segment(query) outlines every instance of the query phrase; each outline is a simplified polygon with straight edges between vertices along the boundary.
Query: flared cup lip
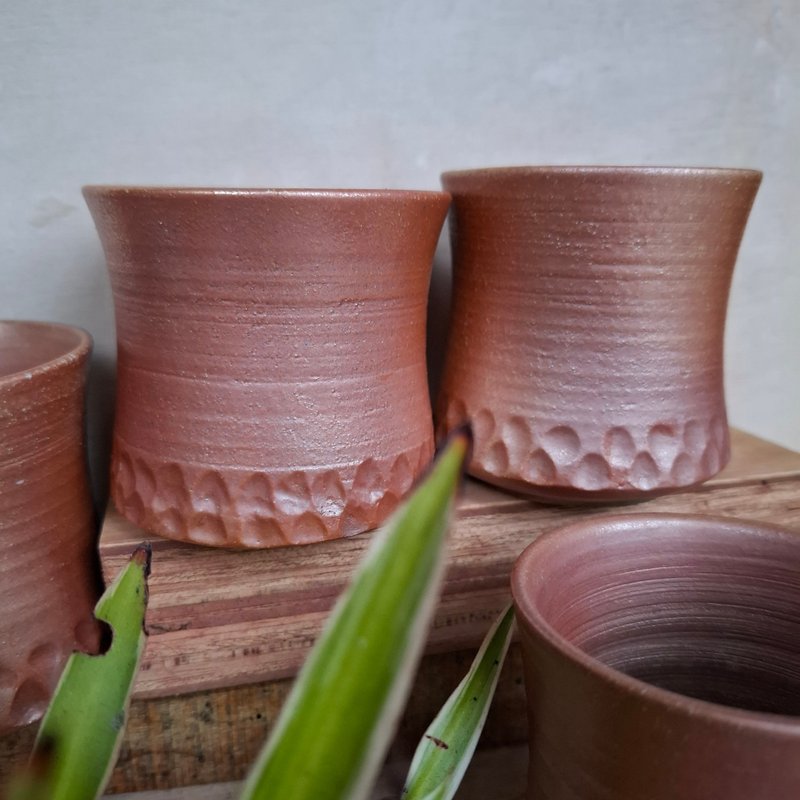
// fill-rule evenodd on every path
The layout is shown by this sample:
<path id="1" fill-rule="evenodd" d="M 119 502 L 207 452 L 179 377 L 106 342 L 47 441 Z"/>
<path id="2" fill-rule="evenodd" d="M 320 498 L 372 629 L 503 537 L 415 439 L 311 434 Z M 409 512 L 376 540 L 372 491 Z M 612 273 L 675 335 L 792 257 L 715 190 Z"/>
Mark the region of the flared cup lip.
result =
<path id="1" fill-rule="evenodd" d="M 516 614 L 563 658 L 626 695 L 646 700 L 663 708 L 689 716 L 711 720 L 727 727 L 745 727 L 800 739 L 800 717 L 738 708 L 687 696 L 650 684 L 621 672 L 586 653 L 557 632 L 539 611 L 531 596 L 530 575 L 536 572 L 535 566 L 539 551 L 557 545 L 562 545 L 566 540 L 597 536 L 601 530 L 604 537 L 639 526 L 669 523 L 680 526 L 690 523 L 741 531 L 797 543 L 800 550 L 800 539 L 796 533 L 777 525 L 716 516 L 660 513 L 610 515 L 584 520 L 548 531 L 526 547 L 515 563 L 510 579 Z M 554 577 L 538 573 L 537 580 L 544 581 Z"/>
<path id="2" fill-rule="evenodd" d="M 761 181 L 764 173 L 759 169 L 731 167 L 627 165 L 511 165 L 507 166 L 485 167 L 451 170 L 443 172 L 440 177 L 443 183 L 475 179 L 489 180 L 494 179 L 519 178 L 527 176 L 538 177 L 549 174 L 568 175 L 616 175 L 708 177 L 714 177 L 727 180 L 738 179 Z"/>
<path id="3" fill-rule="evenodd" d="M 47 373 L 58 367 L 85 359 L 90 353 L 93 342 L 91 335 L 85 329 L 72 325 L 46 321 L 0 319 L 0 339 L 2 339 L 4 330 L 11 327 L 23 330 L 28 341 L 32 343 L 46 335 L 50 337 L 55 333 L 62 337 L 63 345 L 57 348 L 56 355 L 33 363 L 28 367 L 4 374 L 0 365 L 0 387 L 5 388 L 15 384 L 30 380 Z"/>
<path id="4" fill-rule="evenodd" d="M 117 195 L 164 198 L 168 197 L 205 198 L 215 197 L 226 198 L 285 198 L 309 200 L 353 200 L 378 199 L 387 201 L 440 200 L 450 200 L 450 193 L 442 190 L 430 190 L 375 188 L 307 188 L 291 187 L 283 188 L 231 187 L 148 185 L 105 184 L 87 184 L 81 188 L 85 198 Z"/>

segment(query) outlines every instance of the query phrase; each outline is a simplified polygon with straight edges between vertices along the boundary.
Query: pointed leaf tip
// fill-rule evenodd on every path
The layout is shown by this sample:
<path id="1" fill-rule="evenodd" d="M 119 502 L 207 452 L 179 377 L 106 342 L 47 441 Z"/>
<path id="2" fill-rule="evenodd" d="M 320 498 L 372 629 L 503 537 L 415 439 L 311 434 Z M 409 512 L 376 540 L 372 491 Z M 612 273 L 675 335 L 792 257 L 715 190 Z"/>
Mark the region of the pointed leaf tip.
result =
<path id="1" fill-rule="evenodd" d="M 462 439 L 467 441 L 469 447 L 472 445 L 474 438 L 472 424 L 468 421 L 464 421 L 452 429 L 448 437 L 450 439 Z"/>
<path id="2" fill-rule="evenodd" d="M 465 464 L 470 460 L 471 452 L 473 446 L 474 438 L 472 427 L 469 422 L 464 422 L 452 429 L 441 445 L 440 449 L 440 453 L 445 453 L 448 449 L 453 448 L 462 454 Z"/>
<path id="3" fill-rule="evenodd" d="M 131 560 L 143 568 L 145 578 L 149 577 L 151 573 L 152 555 L 152 546 L 150 542 L 146 541 L 139 544 L 132 553 Z"/>
<path id="4" fill-rule="evenodd" d="M 514 620 L 513 606 L 508 606 L 498 618 L 488 633 L 468 673 L 450 697 L 426 732 L 415 753 L 402 797 L 406 800 L 450 800 L 457 790 L 475 749 L 485 721 L 512 635 Z"/>

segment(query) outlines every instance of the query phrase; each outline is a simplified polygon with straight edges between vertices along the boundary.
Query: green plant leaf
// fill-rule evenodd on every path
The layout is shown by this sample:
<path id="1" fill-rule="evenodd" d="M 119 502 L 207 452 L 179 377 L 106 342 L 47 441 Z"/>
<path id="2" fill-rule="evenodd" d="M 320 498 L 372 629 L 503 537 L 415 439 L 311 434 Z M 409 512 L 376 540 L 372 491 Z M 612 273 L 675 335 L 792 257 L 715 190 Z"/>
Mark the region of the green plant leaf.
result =
<path id="1" fill-rule="evenodd" d="M 450 800 L 455 794 L 477 745 L 496 687 L 512 634 L 514 617 L 513 607 L 509 606 L 500 616 L 488 633 L 468 673 L 450 697 L 428 729 L 415 752 L 402 796 L 404 800 Z"/>
<path id="2" fill-rule="evenodd" d="M 468 438 L 463 432 L 452 438 L 427 478 L 374 538 L 351 583 L 335 606 L 317 642 L 300 673 L 273 732 L 247 780 L 242 797 L 246 800 L 359 800 L 367 795 L 378 771 L 408 693 L 435 606 L 444 570 L 444 546 L 453 500 L 469 445 Z"/>
<path id="3" fill-rule="evenodd" d="M 27 773 L 18 778 L 10 793 L 11 800 L 90 800 L 102 793 L 115 762 L 124 727 L 131 689 L 145 644 L 144 619 L 147 602 L 147 577 L 149 573 L 150 549 L 144 544 L 136 549 L 130 561 L 100 599 L 95 609 L 95 617 L 109 624 L 113 636 L 110 648 L 102 655 L 93 656 L 74 652 L 68 660 L 39 730 Z"/>

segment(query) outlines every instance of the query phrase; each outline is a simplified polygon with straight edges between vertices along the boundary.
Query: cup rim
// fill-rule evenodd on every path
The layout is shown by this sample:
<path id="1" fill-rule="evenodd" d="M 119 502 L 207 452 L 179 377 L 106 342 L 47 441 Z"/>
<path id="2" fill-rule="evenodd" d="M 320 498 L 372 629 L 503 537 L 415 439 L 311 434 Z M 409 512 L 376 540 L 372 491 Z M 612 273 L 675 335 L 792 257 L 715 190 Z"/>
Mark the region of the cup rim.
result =
<path id="1" fill-rule="evenodd" d="M 289 198 L 309 200 L 363 200 L 367 199 L 400 200 L 451 200 L 449 192 L 442 190 L 333 188 L 303 188 L 295 187 L 279 188 L 190 186 L 106 184 L 87 184 L 82 187 L 82 192 L 85 198 L 114 195 L 133 196 L 208 198 Z"/>
<path id="2" fill-rule="evenodd" d="M 85 329 L 72 325 L 47 321 L 0 319 L 0 332 L 3 328 L 12 327 L 27 331 L 26 336 L 37 337 L 44 333 L 59 332 L 63 337 L 63 347 L 59 348 L 58 354 L 43 361 L 38 362 L 27 368 L 0 375 L 0 387 L 5 388 L 26 381 L 34 379 L 62 365 L 79 361 L 88 357 L 92 347 L 92 337 Z"/>
<path id="3" fill-rule="evenodd" d="M 546 174 L 579 175 L 585 174 L 608 175 L 614 174 L 711 177 L 729 178 L 747 178 L 760 181 L 763 177 L 763 171 L 752 168 L 691 166 L 647 165 L 509 165 L 505 166 L 484 167 L 450 170 L 441 173 L 440 178 L 443 181 L 473 178 L 505 178 L 531 176 L 540 176 Z"/>
<path id="4" fill-rule="evenodd" d="M 614 514 L 591 518 L 549 530 L 529 544 L 516 560 L 511 577 L 511 586 L 516 614 L 561 656 L 597 679 L 628 695 L 642 698 L 663 708 L 689 715 L 701 716 L 721 725 L 753 728 L 800 737 L 800 716 L 743 709 L 688 696 L 653 685 L 615 669 L 588 654 L 559 634 L 538 611 L 531 600 L 522 577 L 536 560 L 538 550 L 566 538 L 596 535 L 599 529 L 606 529 L 606 534 L 635 525 L 696 522 L 762 534 L 798 542 L 800 548 L 800 535 L 778 525 L 726 517 L 685 514 L 653 513 Z"/>

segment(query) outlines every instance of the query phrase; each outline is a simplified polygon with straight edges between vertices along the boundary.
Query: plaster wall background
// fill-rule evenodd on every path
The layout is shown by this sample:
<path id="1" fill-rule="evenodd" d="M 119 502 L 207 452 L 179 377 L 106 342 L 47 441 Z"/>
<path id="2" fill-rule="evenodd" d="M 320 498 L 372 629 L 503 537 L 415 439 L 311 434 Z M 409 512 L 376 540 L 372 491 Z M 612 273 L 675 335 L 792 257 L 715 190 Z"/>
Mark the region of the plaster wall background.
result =
<path id="1" fill-rule="evenodd" d="M 59 320 L 84 326 L 96 340 L 90 404 L 91 433 L 97 466 L 103 461 L 111 417 L 114 352 L 113 307 L 100 246 L 79 191 L 84 183 L 184 184 L 189 185 L 436 188 L 443 169 L 516 164 L 653 164 L 757 167 L 766 174 L 741 251 L 732 293 L 726 342 L 726 379 L 731 423 L 800 450 L 800 0 L 392 0 L 317 0 L 292 2 L 199 0 L 76 0 L 70 3 L 0 1 L 0 317 Z M 435 265 L 433 297 L 446 297 L 449 256 L 444 238 Z M 446 324 L 443 312 L 435 312 L 430 325 L 434 370 Z"/>

